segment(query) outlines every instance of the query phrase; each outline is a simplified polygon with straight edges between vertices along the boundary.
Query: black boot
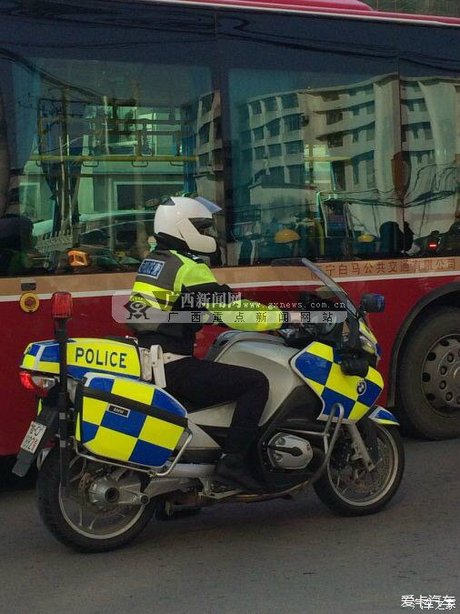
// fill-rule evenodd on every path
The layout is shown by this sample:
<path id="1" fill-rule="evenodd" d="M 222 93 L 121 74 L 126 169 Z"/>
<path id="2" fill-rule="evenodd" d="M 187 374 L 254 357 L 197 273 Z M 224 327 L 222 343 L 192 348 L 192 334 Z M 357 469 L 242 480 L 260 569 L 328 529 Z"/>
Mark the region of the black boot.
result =
<path id="1" fill-rule="evenodd" d="M 242 487 L 246 490 L 252 492 L 262 492 L 263 490 L 261 485 L 250 473 L 246 465 L 244 457 L 242 454 L 234 453 L 229 453 L 222 456 L 218 462 L 216 468 L 216 477 L 221 480 Z"/>

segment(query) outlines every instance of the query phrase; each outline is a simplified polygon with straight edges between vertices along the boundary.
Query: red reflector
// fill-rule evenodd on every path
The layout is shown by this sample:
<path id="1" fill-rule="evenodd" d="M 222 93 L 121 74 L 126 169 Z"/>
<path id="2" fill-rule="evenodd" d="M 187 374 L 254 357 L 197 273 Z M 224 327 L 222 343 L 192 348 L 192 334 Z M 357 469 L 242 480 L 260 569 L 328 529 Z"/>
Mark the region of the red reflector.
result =
<path id="1" fill-rule="evenodd" d="M 23 387 L 27 390 L 31 392 L 40 397 L 45 397 L 48 395 L 49 391 L 55 384 L 54 378 L 46 377 L 33 374 L 27 371 L 20 371 L 20 380 Z"/>
<path id="2" fill-rule="evenodd" d="M 433 250 L 437 249 L 438 247 L 438 243 L 436 242 L 432 242 L 428 243 L 428 249 Z"/>
<path id="3" fill-rule="evenodd" d="M 72 314 L 72 295 L 67 292 L 55 292 L 52 296 L 52 305 L 51 303 L 52 317 L 55 319 L 67 319 L 71 318 Z"/>
<path id="4" fill-rule="evenodd" d="M 29 372 L 21 371 L 20 372 L 20 379 L 22 386 L 26 389 L 31 391 L 35 391 L 35 385 Z"/>

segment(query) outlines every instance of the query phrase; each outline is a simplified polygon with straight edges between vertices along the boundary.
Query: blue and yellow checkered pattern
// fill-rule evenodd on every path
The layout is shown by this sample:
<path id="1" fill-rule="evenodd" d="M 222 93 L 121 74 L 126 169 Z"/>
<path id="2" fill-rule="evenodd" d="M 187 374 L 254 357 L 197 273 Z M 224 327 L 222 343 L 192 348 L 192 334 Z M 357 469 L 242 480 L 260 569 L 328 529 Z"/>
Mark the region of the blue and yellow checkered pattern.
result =
<path id="1" fill-rule="evenodd" d="M 123 462 L 129 462 L 152 467 L 161 467 L 166 463 L 179 441 L 187 425 L 187 411 L 168 393 L 147 383 L 117 376 L 89 373 L 86 378 L 82 387 L 76 429 L 76 439 L 83 444 L 86 449 L 96 455 Z"/>
<path id="2" fill-rule="evenodd" d="M 323 403 L 323 408 L 319 417 L 324 419 L 329 416 L 334 403 L 341 403 L 344 408 L 344 419 L 351 421 L 357 421 L 372 407 L 383 389 L 383 379 L 378 371 L 370 367 L 366 377 L 345 375 L 341 370 L 339 357 L 333 347 L 319 342 L 313 342 L 304 350 L 295 357 L 293 366 L 296 371 L 308 384 L 321 399 Z"/>

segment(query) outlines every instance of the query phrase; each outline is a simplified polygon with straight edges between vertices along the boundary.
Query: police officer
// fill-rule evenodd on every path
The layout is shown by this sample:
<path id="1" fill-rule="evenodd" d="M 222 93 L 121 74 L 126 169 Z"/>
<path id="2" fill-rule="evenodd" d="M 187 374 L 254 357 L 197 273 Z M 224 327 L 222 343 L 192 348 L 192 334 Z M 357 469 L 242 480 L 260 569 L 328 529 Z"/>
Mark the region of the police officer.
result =
<path id="1" fill-rule="evenodd" d="M 267 330 L 280 328 L 279 313 L 271 312 L 267 322 L 258 323 L 254 321 L 235 323 L 235 309 L 244 309 L 244 304 L 235 300 L 235 296 L 230 287 L 218 283 L 211 270 L 198 254 L 212 255 L 217 247 L 215 239 L 205 234 L 213 223 L 212 216 L 221 208 L 203 198 L 173 197 L 157 207 L 154 223 L 154 233 L 157 246 L 140 265 L 130 298 L 131 304 L 148 306 L 149 321 L 133 323 L 141 348 L 158 344 L 163 348 L 167 389 L 173 395 L 202 407 L 232 400 L 236 400 L 236 406 L 224 447 L 224 452 L 216 467 L 217 476 L 225 482 L 235 483 L 250 491 L 260 490 L 260 486 L 252 475 L 247 462 L 248 452 L 256 441 L 258 423 L 269 395 L 269 383 L 264 374 L 254 369 L 217 363 L 193 357 L 195 335 L 202 326 L 202 322 L 192 323 L 192 313 L 218 310 L 222 321 L 240 330 Z M 173 315 L 177 322 L 168 322 Z M 257 309 L 268 309 L 261 305 Z"/>

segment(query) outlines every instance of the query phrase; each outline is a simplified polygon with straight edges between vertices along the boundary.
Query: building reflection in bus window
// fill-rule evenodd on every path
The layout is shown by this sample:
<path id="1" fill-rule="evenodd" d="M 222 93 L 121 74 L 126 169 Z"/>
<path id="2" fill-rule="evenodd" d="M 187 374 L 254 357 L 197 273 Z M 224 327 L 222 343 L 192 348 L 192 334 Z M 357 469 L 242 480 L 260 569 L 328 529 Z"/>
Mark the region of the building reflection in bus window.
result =
<path id="1" fill-rule="evenodd" d="M 415 238 L 414 246 L 419 255 L 460 255 L 460 243 L 458 235 L 458 224 L 460 220 L 458 164 L 460 160 L 456 125 L 460 110 L 460 79 L 421 76 L 417 77 L 406 77 L 403 81 L 402 119 L 403 123 L 402 144 L 404 159 L 403 193 L 405 218 L 413 230 Z M 414 67 L 406 64 L 408 73 L 414 73 Z"/>
<path id="2" fill-rule="evenodd" d="M 19 179 L 16 173 L 10 171 L 10 156 L 7 135 L 7 120 L 4 99 L 0 89 L 0 276 L 14 276 L 27 274 L 34 271 L 43 270 L 44 260 L 34 247 L 33 232 L 33 223 L 27 214 L 28 210 L 21 210 L 19 194 Z"/>
<path id="3" fill-rule="evenodd" d="M 274 239 L 273 218 L 284 229 L 298 233 L 297 254 L 319 260 L 345 260 L 357 257 L 378 257 L 380 250 L 379 228 L 386 222 L 404 224 L 393 182 L 392 158 L 398 150 L 398 126 L 393 126 L 397 101 L 397 80 L 394 74 L 368 78 L 349 75 L 344 83 L 333 74 L 327 86 L 314 86 L 315 82 L 327 80 L 325 75 L 254 70 L 236 70 L 231 72 L 231 94 L 234 106 L 234 142 L 239 143 L 239 161 L 234 170 L 235 194 L 235 225 L 244 216 L 259 229 L 260 239 L 253 230 L 245 238 L 253 240 L 252 261 L 270 262 L 280 251 Z M 289 80 L 292 84 L 302 82 L 304 87 L 289 88 Z M 241 243 L 241 237 L 234 235 L 236 241 Z"/>
<path id="4" fill-rule="evenodd" d="M 199 194 L 215 202 L 223 201 L 219 92 L 211 89 L 210 68 L 74 60 L 54 58 L 32 58 L 28 71 L 13 63 L 1 67 L 5 75 L 9 70 L 17 87 L 3 103 L 0 139 L 0 191 L 3 197 L 0 221 L 0 276 L 13 276 L 28 273 L 80 273 L 135 270 L 154 245 L 153 224 L 156 206 L 172 195 Z M 15 145 L 18 139 L 8 141 L 7 134 L 20 130 L 23 141 L 20 150 Z M 76 249 L 87 255 L 79 261 L 68 257 L 68 252 Z M 4 105 L 22 110 L 5 116 Z M 219 221 L 219 244 L 224 231 L 224 223 L 221 215 Z M 214 261 L 222 263 L 226 255 Z"/>
<path id="5" fill-rule="evenodd" d="M 233 163 L 234 227 L 250 221 L 259 230 L 247 233 L 244 246 L 238 232 L 233 233 L 234 251 L 239 262 L 248 260 L 247 240 L 252 241 L 250 262 L 269 262 L 278 254 L 270 224 L 274 218 L 285 228 L 295 230 L 301 237 L 298 251 L 303 255 L 321 260 L 345 260 L 357 258 L 394 258 L 433 255 L 460 254 L 458 190 L 458 122 L 460 103 L 460 82 L 452 68 L 458 61 L 450 37 L 444 41 L 441 31 L 429 48 L 419 44 L 423 37 L 423 28 L 412 28 L 409 44 L 406 29 L 393 31 L 395 39 L 376 37 L 382 47 L 388 46 L 388 54 L 372 54 L 370 47 L 362 48 L 364 39 L 352 39 L 351 32 L 341 32 L 336 51 L 331 36 L 326 49 L 312 24 L 307 34 L 291 32 L 297 43 L 296 53 L 287 44 L 283 57 L 278 53 L 276 63 L 280 70 L 272 70 L 274 50 L 263 36 L 245 43 L 230 68 L 230 96 L 232 112 L 232 141 L 237 149 Z M 260 34 L 263 19 L 254 16 L 251 27 Z M 350 53 L 344 54 L 345 39 Z M 421 51 L 414 56 L 415 47 Z"/>

